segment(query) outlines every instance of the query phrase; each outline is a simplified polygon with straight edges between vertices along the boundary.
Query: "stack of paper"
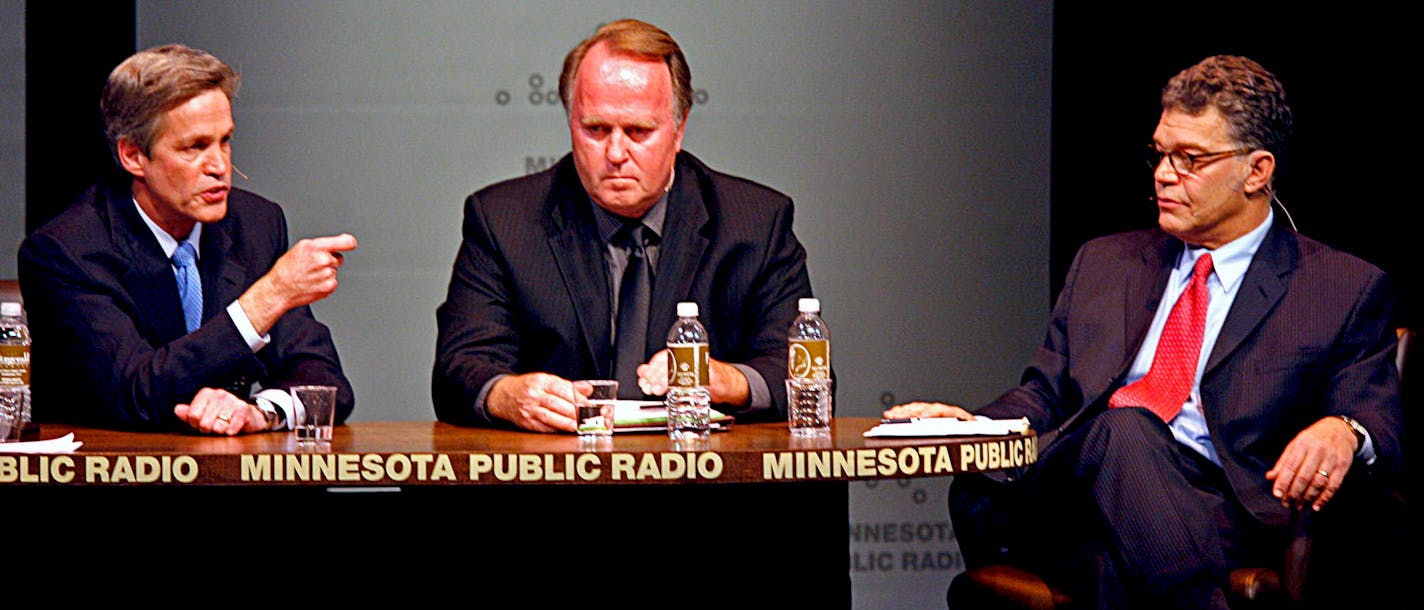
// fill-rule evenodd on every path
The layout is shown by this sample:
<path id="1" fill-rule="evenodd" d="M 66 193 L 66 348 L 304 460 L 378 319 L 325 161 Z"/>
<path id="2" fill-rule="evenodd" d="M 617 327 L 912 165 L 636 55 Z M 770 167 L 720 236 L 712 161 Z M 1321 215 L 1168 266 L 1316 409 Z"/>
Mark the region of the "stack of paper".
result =
<path id="1" fill-rule="evenodd" d="M 73 440 L 73 433 L 69 433 L 61 437 L 47 440 L 0 443 L 0 453 L 71 453 L 78 449 L 84 443 Z"/>
<path id="2" fill-rule="evenodd" d="M 619 400 L 615 404 L 615 419 L 614 432 L 644 432 L 665 431 L 667 426 L 667 415 L 664 402 L 658 401 Z M 733 424 L 733 418 L 714 409 L 710 409 L 710 429 L 714 431 L 727 429 Z"/>
<path id="3" fill-rule="evenodd" d="M 1029 427 L 1029 421 L 1025 418 L 1010 420 L 997 420 L 980 417 L 972 421 L 968 421 L 945 417 L 946 418 L 919 418 L 902 422 L 882 423 L 864 432 L 864 437 L 920 437 L 974 435 L 999 436 L 1024 433 Z"/>

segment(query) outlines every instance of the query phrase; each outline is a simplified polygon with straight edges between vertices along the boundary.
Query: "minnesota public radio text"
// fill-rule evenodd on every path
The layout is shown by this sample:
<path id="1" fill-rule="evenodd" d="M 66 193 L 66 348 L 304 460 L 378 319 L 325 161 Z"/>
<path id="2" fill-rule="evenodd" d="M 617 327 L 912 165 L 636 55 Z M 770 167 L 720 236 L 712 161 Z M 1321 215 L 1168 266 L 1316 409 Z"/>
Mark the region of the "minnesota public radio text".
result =
<path id="1" fill-rule="evenodd" d="M 228 455 L 170 455 L 0 454 L 0 484 L 82 484 L 87 485 L 283 483 L 371 484 L 556 483 L 633 483 L 637 482 L 851 480 L 952 475 L 958 473 L 1026 466 L 1038 457 L 1035 436 L 950 445 L 772 452 L 756 455 L 714 452 L 460 453 L 288 453 Z"/>

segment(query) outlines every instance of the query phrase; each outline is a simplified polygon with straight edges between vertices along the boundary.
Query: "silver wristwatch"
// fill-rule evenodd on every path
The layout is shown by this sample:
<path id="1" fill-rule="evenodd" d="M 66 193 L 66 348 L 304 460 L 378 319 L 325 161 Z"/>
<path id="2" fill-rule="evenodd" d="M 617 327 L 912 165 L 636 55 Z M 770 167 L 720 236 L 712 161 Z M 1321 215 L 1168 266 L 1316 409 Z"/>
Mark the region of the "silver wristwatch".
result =
<path id="1" fill-rule="evenodd" d="M 1368 435 L 1366 429 L 1359 422 L 1352 418 L 1344 415 L 1335 415 L 1340 419 L 1346 423 L 1351 428 L 1355 435 L 1357 443 L 1357 448 L 1355 453 L 1357 454 L 1364 449 L 1365 441 Z"/>
<path id="2" fill-rule="evenodd" d="M 256 406 L 260 412 L 264 414 L 267 430 L 276 430 L 281 426 L 283 419 L 281 410 L 273 403 L 264 397 L 259 396 L 255 398 Z"/>

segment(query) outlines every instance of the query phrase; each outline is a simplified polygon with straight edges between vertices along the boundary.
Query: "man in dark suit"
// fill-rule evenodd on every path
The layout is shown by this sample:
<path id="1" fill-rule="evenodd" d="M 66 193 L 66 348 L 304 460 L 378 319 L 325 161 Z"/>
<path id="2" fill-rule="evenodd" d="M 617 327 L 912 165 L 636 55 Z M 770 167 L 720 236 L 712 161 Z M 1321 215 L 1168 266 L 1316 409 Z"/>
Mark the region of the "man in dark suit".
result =
<path id="1" fill-rule="evenodd" d="M 100 100 L 112 155 L 125 174 L 103 179 L 22 243 L 19 254 L 19 276 L 32 330 L 32 384 L 35 420 L 137 430 L 189 430 L 226 435 L 286 428 L 297 413 L 284 388 L 298 384 L 324 384 L 338 387 L 337 421 L 345 421 L 355 402 L 327 328 L 313 317 L 308 305 L 333 293 L 343 252 L 356 248 L 354 236 L 343 235 L 302 240 L 288 250 L 285 217 L 276 203 L 231 186 L 232 99 L 239 85 L 239 75 L 213 55 L 178 44 L 139 51 L 110 74 Z"/>
<path id="2" fill-rule="evenodd" d="M 744 419 L 784 419 L 787 334 L 799 298 L 812 296 L 803 248 L 792 232 L 792 201 L 770 188 L 714 171 L 680 148 L 692 97 L 689 68 L 676 42 L 665 32 L 644 22 L 626 20 L 607 24 L 567 55 L 560 84 L 574 151 L 547 171 L 485 187 L 465 200 L 463 234 L 446 299 L 437 312 L 439 336 L 433 378 L 434 407 L 441 421 L 473 426 L 511 426 L 544 432 L 573 431 L 573 379 L 618 378 L 622 398 L 657 396 L 667 392 L 665 337 L 679 301 L 697 301 L 711 338 L 710 388 L 714 405 Z M 641 298 L 624 274 L 631 269 L 651 277 Z"/>
<path id="3" fill-rule="evenodd" d="M 1390 283 L 1378 268 L 1301 235 L 1272 210 L 1273 178 L 1291 128 L 1291 114 L 1277 77 L 1247 58 L 1217 55 L 1181 72 L 1166 85 L 1152 149 L 1159 227 L 1096 239 L 1081 247 L 1054 307 L 1045 339 L 1016 387 L 974 413 L 991 418 L 1026 418 L 1041 436 L 1037 463 L 1018 474 L 1012 493 L 980 476 L 960 475 L 951 487 L 950 509 L 968 561 L 985 562 L 970 552 L 1009 553 L 991 561 L 1021 563 L 1040 572 L 1087 608 L 1226 608 L 1227 573 L 1240 565 L 1276 565 L 1283 556 L 1292 510 L 1327 512 L 1401 476 L 1401 418 Z M 962 408 L 935 403 L 913 403 L 892 408 L 887 416 L 936 415 L 970 418 Z M 1010 523 L 1009 536 L 980 551 L 978 541 L 996 523 Z M 1021 505 L 984 510 L 984 500 L 1002 501 L 1018 493 Z"/>

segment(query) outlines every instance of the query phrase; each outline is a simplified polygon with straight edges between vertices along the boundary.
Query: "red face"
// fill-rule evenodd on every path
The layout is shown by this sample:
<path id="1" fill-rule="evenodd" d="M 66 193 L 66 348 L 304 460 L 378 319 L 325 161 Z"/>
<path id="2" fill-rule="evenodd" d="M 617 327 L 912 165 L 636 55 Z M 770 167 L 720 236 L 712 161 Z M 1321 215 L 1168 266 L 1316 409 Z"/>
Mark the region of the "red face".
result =
<path id="1" fill-rule="evenodd" d="M 610 52 L 603 42 L 590 48 L 578 68 L 570 101 L 569 122 L 575 163 L 582 185 L 596 204 L 620 216 L 638 218 L 645 214 L 671 186 L 676 153 L 680 152 L 686 117 L 679 119 L 673 113 L 673 89 L 669 70 L 661 60 Z"/>

